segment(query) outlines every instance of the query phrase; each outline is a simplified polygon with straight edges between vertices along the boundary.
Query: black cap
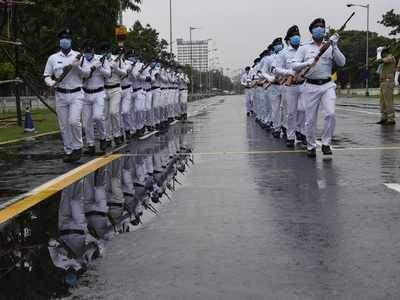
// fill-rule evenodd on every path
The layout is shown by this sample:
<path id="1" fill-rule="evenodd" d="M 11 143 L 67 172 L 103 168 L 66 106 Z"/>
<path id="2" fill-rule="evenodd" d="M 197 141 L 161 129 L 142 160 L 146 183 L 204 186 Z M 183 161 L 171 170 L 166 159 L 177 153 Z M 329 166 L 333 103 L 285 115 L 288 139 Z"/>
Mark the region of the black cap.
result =
<path id="1" fill-rule="evenodd" d="M 312 22 L 311 23 L 309 27 L 309 31 L 312 32 L 312 30 L 315 26 L 316 27 L 317 24 L 322 24 L 324 28 L 325 26 L 326 28 L 326 24 L 324 19 L 322 18 L 318 18 L 316 19 Z"/>
<path id="2" fill-rule="evenodd" d="M 72 31 L 69 29 L 65 29 L 61 31 L 57 34 L 57 37 L 61 39 L 62 38 L 70 38 L 71 40 L 72 36 Z"/>
<path id="3" fill-rule="evenodd" d="M 290 37 L 294 36 L 295 35 L 300 35 L 300 33 L 299 29 L 297 25 L 294 25 L 288 29 L 285 39 L 286 41 L 290 39 Z"/>
<path id="4" fill-rule="evenodd" d="M 272 51 L 274 50 L 274 46 L 275 45 L 271 44 L 267 47 L 267 50 Z"/>
<path id="5" fill-rule="evenodd" d="M 247 71 L 249 71 L 251 69 L 250 66 L 248 66 L 244 69 Z"/>
<path id="6" fill-rule="evenodd" d="M 111 44 L 108 42 L 102 42 L 99 46 L 99 50 L 102 51 L 110 51 L 111 49 Z"/>
<path id="7" fill-rule="evenodd" d="M 275 39 L 274 39 L 272 43 L 272 46 L 279 45 L 277 44 L 282 44 L 282 38 L 280 37 Z"/>
<path id="8" fill-rule="evenodd" d="M 81 49 L 84 49 L 86 51 L 92 51 L 96 49 L 96 42 L 92 39 L 86 39 L 82 41 L 81 45 Z"/>
<path id="9" fill-rule="evenodd" d="M 256 64 L 260 62 L 261 60 L 259 57 L 254 60 L 254 64 Z"/>
<path id="10" fill-rule="evenodd" d="M 264 50 L 260 55 L 259 57 L 262 58 L 268 55 L 269 54 L 269 50 Z"/>

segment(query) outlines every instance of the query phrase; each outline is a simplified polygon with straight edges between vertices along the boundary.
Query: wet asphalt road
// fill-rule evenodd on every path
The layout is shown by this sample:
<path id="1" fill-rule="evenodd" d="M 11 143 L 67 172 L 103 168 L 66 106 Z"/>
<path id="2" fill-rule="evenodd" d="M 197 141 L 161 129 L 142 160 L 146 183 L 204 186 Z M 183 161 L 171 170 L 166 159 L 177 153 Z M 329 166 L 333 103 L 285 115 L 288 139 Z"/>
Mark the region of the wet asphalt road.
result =
<path id="1" fill-rule="evenodd" d="M 98 261 L 85 276 L 80 288 L 74 292 L 75 299 L 340 299 L 400 299 L 400 193 L 386 187 L 384 183 L 400 183 L 400 132 L 395 128 L 382 128 L 372 124 L 379 118 L 377 111 L 339 106 L 334 156 L 330 159 L 319 157 L 315 160 L 308 159 L 304 153 L 287 151 L 283 142 L 274 139 L 244 115 L 242 96 L 225 97 L 225 102 L 209 107 L 208 112 L 192 119 L 194 131 L 193 146 L 196 162 L 184 180 L 184 184 L 174 195 L 174 201 L 164 205 L 161 214 L 133 233 L 118 236 L 107 249 L 106 257 Z"/>

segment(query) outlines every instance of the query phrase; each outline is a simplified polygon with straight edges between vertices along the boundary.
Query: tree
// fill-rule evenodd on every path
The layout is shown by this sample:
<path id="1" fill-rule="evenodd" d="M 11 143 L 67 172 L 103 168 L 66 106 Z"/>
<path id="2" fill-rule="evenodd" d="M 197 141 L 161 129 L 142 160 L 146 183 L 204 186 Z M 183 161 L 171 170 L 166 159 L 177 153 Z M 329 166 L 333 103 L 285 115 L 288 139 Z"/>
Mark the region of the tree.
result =
<path id="1" fill-rule="evenodd" d="M 391 35 L 395 35 L 400 34 L 400 14 L 395 14 L 393 9 L 387 12 L 382 16 L 382 20 L 378 21 L 378 22 L 386 27 L 390 27 L 395 28 L 388 34 Z"/>
<path id="2" fill-rule="evenodd" d="M 159 32 L 148 24 L 144 26 L 137 20 L 129 31 L 126 43 L 127 46 L 134 48 L 137 55 L 146 62 L 150 62 L 156 59 L 163 61 L 170 61 L 174 58 L 170 56 L 167 50 L 168 46 L 168 42 L 164 39 L 159 39 Z"/>
<path id="3" fill-rule="evenodd" d="M 123 10 L 127 10 L 140 11 L 140 6 L 137 4 L 141 4 L 143 2 L 140 0 L 133 0 L 135 1 L 127 0 L 122 0 L 122 6 Z"/>

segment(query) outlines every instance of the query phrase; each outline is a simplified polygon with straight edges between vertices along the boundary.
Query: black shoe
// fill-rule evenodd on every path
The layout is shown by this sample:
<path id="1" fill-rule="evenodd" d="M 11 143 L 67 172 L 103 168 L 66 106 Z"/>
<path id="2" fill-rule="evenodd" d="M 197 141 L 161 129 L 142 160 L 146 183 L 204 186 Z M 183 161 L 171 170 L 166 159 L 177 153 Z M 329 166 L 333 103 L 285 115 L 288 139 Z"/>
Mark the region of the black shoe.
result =
<path id="1" fill-rule="evenodd" d="M 77 162 L 81 159 L 82 151 L 81 149 L 76 149 L 75 151 L 74 149 L 71 155 L 71 162 Z"/>
<path id="2" fill-rule="evenodd" d="M 270 123 L 266 123 L 266 127 L 265 128 L 267 132 L 271 131 L 272 127 L 271 129 L 271 124 Z"/>
<path id="3" fill-rule="evenodd" d="M 308 145 L 307 139 L 305 135 L 301 135 L 303 136 L 302 140 L 301 140 L 303 145 L 306 146 Z"/>
<path id="4" fill-rule="evenodd" d="M 122 145 L 123 144 L 122 137 L 115 137 L 114 140 L 116 146 L 118 147 Z"/>
<path id="5" fill-rule="evenodd" d="M 125 137 L 127 141 L 131 139 L 132 138 L 131 134 L 129 130 L 126 130 L 125 133 Z"/>
<path id="6" fill-rule="evenodd" d="M 307 156 L 311 158 L 315 158 L 316 156 L 316 149 L 314 148 L 310 150 L 307 150 Z"/>
<path id="7" fill-rule="evenodd" d="M 288 148 L 294 148 L 295 144 L 295 140 L 287 140 L 286 145 Z"/>
<path id="8" fill-rule="evenodd" d="M 386 121 L 384 125 L 388 125 L 391 126 L 396 125 L 396 123 L 393 119 L 392 121 Z"/>
<path id="9" fill-rule="evenodd" d="M 297 131 L 295 132 L 296 138 L 297 141 L 302 141 L 303 140 L 303 136 L 300 132 Z"/>
<path id="10" fill-rule="evenodd" d="M 273 131 L 272 135 L 273 135 L 274 138 L 278 138 L 277 139 L 281 137 L 281 132 L 279 131 Z"/>
<path id="11" fill-rule="evenodd" d="M 85 155 L 94 156 L 96 155 L 96 150 L 95 146 L 88 146 L 88 147 L 84 152 Z"/>
<path id="12" fill-rule="evenodd" d="M 324 155 L 332 155 L 332 151 L 330 146 L 328 145 L 322 145 L 322 151 Z"/>
<path id="13" fill-rule="evenodd" d="M 64 154 L 63 158 L 63 162 L 65 163 L 69 163 L 72 162 L 72 154 Z"/>
<path id="14" fill-rule="evenodd" d="M 106 142 L 106 146 L 107 148 L 111 148 L 112 146 L 112 141 L 111 140 L 107 140 Z"/>
<path id="15" fill-rule="evenodd" d="M 381 125 L 386 125 L 387 121 L 386 119 L 382 119 L 378 122 L 376 122 L 376 124 Z"/>
<path id="16" fill-rule="evenodd" d="M 107 141 L 105 140 L 100 140 L 100 150 L 103 152 L 105 152 L 107 148 Z"/>
<path id="17" fill-rule="evenodd" d="M 247 116 L 250 117 L 251 115 L 251 113 L 249 112 L 247 112 Z"/>

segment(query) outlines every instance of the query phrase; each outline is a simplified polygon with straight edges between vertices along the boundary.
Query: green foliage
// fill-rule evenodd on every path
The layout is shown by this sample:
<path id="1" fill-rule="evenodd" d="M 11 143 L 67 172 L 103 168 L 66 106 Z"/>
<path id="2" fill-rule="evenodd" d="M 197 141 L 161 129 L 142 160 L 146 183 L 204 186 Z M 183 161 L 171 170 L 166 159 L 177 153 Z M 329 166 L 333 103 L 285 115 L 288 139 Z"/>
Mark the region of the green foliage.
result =
<path id="1" fill-rule="evenodd" d="M 14 67 L 11 63 L 5 62 L 4 63 L 0 63 L 0 76 L 1 80 L 5 80 L 14 79 L 15 77 L 15 71 Z"/>
<path id="2" fill-rule="evenodd" d="M 338 80 L 344 85 L 349 82 L 353 88 L 364 86 L 364 80 L 366 61 L 366 31 L 360 31 L 352 30 L 350 31 L 344 31 L 341 35 L 341 39 L 339 43 L 339 47 L 345 55 L 347 62 L 345 67 L 338 69 Z M 369 56 L 371 79 L 371 86 L 378 86 L 378 79 L 375 73 L 377 66 L 375 60 L 376 54 L 376 50 L 379 46 L 383 46 L 391 44 L 393 40 L 379 35 L 373 32 L 369 36 Z"/>
<path id="3" fill-rule="evenodd" d="M 159 39 L 159 32 L 148 24 L 144 26 L 137 20 L 129 31 L 126 43 L 126 45 L 135 49 L 135 53 L 146 62 L 150 62 L 156 58 L 160 59 L 162 61 L 170 61 L 171 59 L 169 52 L 167 51 L 168 43 L 165 39 Z"/>
<path id="4" fill-rule="evenodd" d="M 378 22 L 386 27 L 390 27 L 395 28 L 388 34 L 392 35 L 395 35 L 400 34 L 400 14 L 395 14 L 393 9 L 387 12 L 382 16 L 382 20 Z"/>

